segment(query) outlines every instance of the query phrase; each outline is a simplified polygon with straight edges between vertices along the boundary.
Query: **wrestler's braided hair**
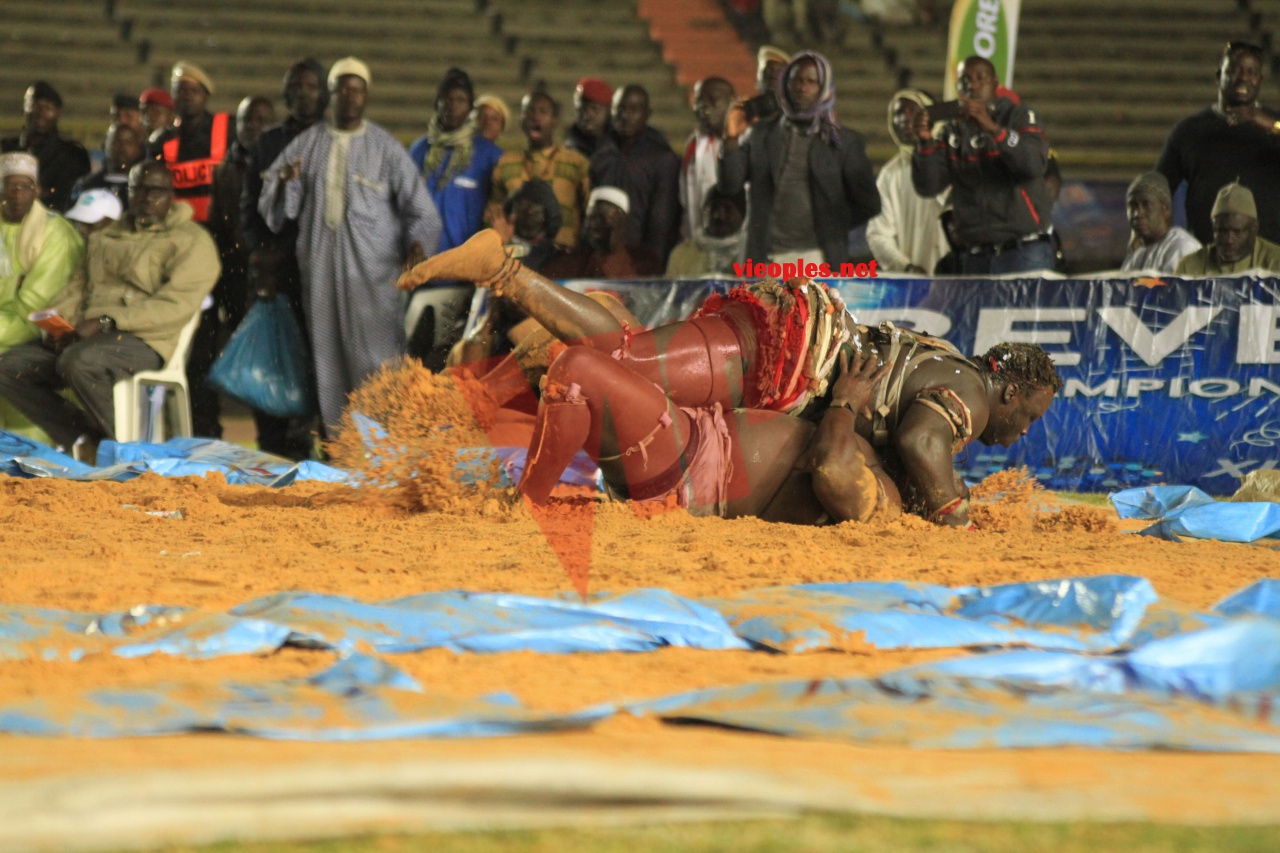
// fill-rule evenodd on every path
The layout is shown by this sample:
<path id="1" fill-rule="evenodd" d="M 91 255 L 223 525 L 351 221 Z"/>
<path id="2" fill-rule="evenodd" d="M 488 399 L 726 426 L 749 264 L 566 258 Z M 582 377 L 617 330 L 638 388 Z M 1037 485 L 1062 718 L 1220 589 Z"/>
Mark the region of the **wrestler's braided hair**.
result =
<path id="1" fill-rule="evenodd" d="M 1054 394 L 1064 385 L 1048 353 L 1038 345 L 1022 343 L 1001 343 L 994 346 L 977 360 L 979 369 L 1005 383 L 1012 383 L 1027 389 L 1044 389 Z"/>

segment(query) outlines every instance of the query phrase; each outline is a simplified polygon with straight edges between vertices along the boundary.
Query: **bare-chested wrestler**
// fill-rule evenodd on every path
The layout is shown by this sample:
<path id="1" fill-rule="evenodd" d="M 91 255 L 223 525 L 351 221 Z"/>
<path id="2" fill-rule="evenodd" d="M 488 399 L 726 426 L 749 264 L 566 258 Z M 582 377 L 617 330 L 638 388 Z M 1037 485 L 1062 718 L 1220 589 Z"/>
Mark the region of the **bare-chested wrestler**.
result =
<path id="1" fill-rule="evenodd" d="M 535 502 L 544 502 L 573 455 L 583 447 L 598 463 L 614 496 L 648 501 L 672 495 L 694 513 L 812 524 L 896 514 L 904 507 L 942 525 L 969 526 L 968 493 L 951 460 L 970 440 L 1011 446 L 1046 412 L 1061 382 L 1047 353 L 1034 345 L 1001 344 L 972 361 L 945 341 L 885 325 L 875 328 L 855 324 L 835 292 L 807 279 L 746 285 L 709 298 L 692 318 L 638 333 L 597 301 L 561 287 L 508 258 L 495 231 L 482 231 L 462 246 L 422 262 L 400 278 L 404 289 L 435 279 L 472 280 L 513 301 L 566 346 L 548 367 L 521 492 Z"/>

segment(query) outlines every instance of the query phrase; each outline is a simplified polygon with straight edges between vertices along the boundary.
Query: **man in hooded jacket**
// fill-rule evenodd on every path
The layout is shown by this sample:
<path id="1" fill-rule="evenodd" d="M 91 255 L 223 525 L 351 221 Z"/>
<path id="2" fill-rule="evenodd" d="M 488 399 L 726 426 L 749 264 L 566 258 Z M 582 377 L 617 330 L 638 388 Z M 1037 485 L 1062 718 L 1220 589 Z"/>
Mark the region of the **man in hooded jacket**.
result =
<path id="1" fill-rule="evenodd" d="M 889 100 L 888 125 L 890 134 L 900 148 L 899 153 L 882 167 L 876 181 L 882 205 L 881 212 L 868 222 L 866 237 L 881 270 L 926 275 L 932 273 L 939 259 L 947 253 L 948 246 L 940 217 L 948 195 L 946 191 L 936 196 L 920 196 L 912 185 L 911 162 L 915 121 L 918 114 L 933 104 L 932 98 L 918 89 L 901 89 Z"/>
<path id="2" fill-rule="evenodd" d="M 729 110 L 717 186 L 727 194 L 740 193 L 750 182 L 747 256 L 757 261 L 794 262 L 798 257 L 817 263 L 826 262 L 834 266 L 849 261 L 849 232 L 880 212 L 881 204 L 862 135 L 834 123 L 835 90 L 830 63 L 821 54 L 805 51 L 794 55 L 781 74 L 781 115 L 759 121 L 748 132 L 745 113 L 740 104 Z"/>

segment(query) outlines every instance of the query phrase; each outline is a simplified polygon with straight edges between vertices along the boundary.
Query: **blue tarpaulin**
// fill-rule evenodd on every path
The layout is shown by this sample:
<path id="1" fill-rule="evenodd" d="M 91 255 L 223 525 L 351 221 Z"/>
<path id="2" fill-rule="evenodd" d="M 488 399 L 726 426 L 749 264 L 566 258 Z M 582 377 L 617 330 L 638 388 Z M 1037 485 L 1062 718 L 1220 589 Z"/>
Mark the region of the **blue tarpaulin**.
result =
<path id="1" fill-rule="evenodd" d="M 1177 541 L 1182 537 L 1188 537 L 1246 543 L 1280 534 L 1280 504 L 1268 502 L 1218 502 L 1197 488 L 1186 486 L 1153 486 L 1125 490 L 1109 496 L 1119 516 L 1126 519 L 1155 520 L 1155 524 L 1143 530 L 1142 534 Z"/>
<path id="2" fill-rule="evenodd" d="M 440 591 L 375 603 L 310 593 L 287 593 L 256 599 L 225 614 L 155 606 L 95 615 L 11 605 L 0 610 L 0 658 L 31 657 L 75 661 L 95 652 L 129 656 L 163 653 L 194 658 L 264 652 L 289 644 L 336 651 L 339 662 L 310 678 L 268 683 L 164 684 L 142 689 L 96 689 L 50 706 L 38 698 L 0 705 L 0 732 L 104 737 L 218 730 L 278 738 L 325 740 L 485 736 L 588 726 L 624 706 L 634 713 L 777 733 L 941 748 L 1076 746 L 1280 752 L 1280 580 L 1263 580 L 1227 598 L 1207 614 L 1159 601 L 1147 581 L 1122 575 L 976 588 L 894 583 L 821 584 L 760 590 L 729 600 L 695 602 L 658 589 L 588 600 Z M 405 652 L 434 647 L 466 651 L 642 651 L 677 645 L 711 650 L 755 648 L 797 652 L 838 646 L 851 631 L 886 647 L 1020 647 L 911 667 L 876 678 L 835 678 L 739 685 L 626 704 L 627 698 L 563 715 L 525 711 L 510 696 L 453 697 L 421 683 L 367 652 Z"/>

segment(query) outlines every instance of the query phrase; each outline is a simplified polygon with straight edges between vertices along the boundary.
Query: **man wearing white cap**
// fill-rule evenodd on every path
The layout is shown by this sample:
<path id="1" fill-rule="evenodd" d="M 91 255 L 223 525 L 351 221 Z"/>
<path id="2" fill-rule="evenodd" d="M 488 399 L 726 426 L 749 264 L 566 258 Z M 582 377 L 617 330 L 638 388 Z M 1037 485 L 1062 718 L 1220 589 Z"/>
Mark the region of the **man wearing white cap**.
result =
<path id="1" fill-rule="evenodd" d="M 39 187 L 38 161 L 28 153 L 0 154 L 0 352 L 37 337 L 40 331 L 28 319 L 29 313 L 47 308 L 64 289 L 85 255 L 84 244 L 72 225 L 46 208 L 38 199 Z M 4 401 L 0 399 L 0 427 L 42 441 L 48 438 Z"/>
<path id="2" fill-rule="evenodd" d="M 85 241 L 92 234 L 105 228 L 121 218 L 123 206 L 115 194 L 108 189 L 93 189 L 81 194 L 74 205 L 65 215 L 66 219 L 74 223 Z"/>
<path id="3" fill-rule="evenodd" d="M 318 395 L 323 423 L 330 432 L 338 428 L 348 395 L 379 367 L 405 354 L 404 301 L 394 286 L 403 264 L 435 252 L 441 231 L 440 219 L 422 180 L 403 146 L 385 129 L 363 119 L 371 78 L 368 67 L 355 57 L 338 60 L 327 77 L 333 108 L 330 120 L 313 125 L 290 142 L 267 170 L 258 207 L 269 228 L 278 233 L 296 220 L 298 228 L 297 254 L 303 281 L 303 304 L 315 360 Z"/>
<path id="4" fill-rule="evenodd" d="M 1177 265 L 1176 274 L 1191 276 L 1211 276 L 1229 274 L 1258 269 L 1280 273 L 1280 246 L 1258 236 L 1259 224 L 1257 208 L 1253 193 L 1236 180 L 1220 188 L 1211 211 L 1213 242 L 1183 258 Z"/>
<path id="5" fill-rule="evenodd" d="M 661 275 L 663 269 L 661 261 L 653 250 L 645 246 L 625 244 L 630 200 L 628 194 L 618 187 L 602 186 L 592 191 L 589 197 L 585 224 L 579 245 L 569 252 L 553 258 L 542 271 L 545 276 L 554 279 L 579 278 L 602 278 L 621 279 Z"/>

